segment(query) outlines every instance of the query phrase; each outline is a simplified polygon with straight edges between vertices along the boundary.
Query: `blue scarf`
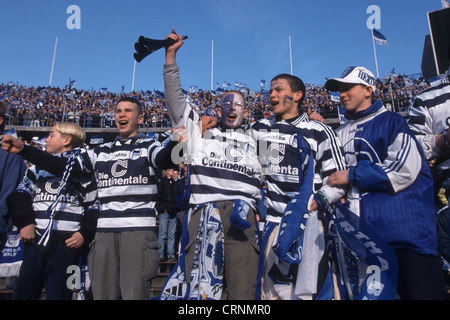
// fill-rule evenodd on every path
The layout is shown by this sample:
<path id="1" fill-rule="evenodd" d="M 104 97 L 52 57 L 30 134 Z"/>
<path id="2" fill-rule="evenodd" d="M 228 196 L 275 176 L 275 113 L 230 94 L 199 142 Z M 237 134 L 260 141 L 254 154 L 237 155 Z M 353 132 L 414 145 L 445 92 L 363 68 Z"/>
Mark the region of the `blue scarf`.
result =
<path id="1" fill-rule="evenodd" d="M 302 260 L 302 256 L 304 233 L 306 227 L 306 223 L 309 216 L 309 209 L 313 196 L 314 163 L 311 149 L 305 139 L 297 133 L 300 162 L 299 163 L 302 169 L 303 175 L 299 175 L 300 181 L 300 191 L 288 202 L 279 226 L 278 238 L 274 244 L 274 250 L 281 260 L 289 264 L 300 264 Z"/>
<path id="2" fill-rule="evenodd" d="M 214 203 L 206 203 L 188 211 L 183 225 L 180 248 L 180 256 L 165 284 L 159 299 L 164 300 L 220 300 L 222 295 L 223 285 L 224 252 L 223 229 L 219 211 Z M 186 255 L 185 249 L 189 243 L 188 225 L 191 213 L 201 208 L 199 214 L 201 214 L 194 245 L 194 247 L 190 249 L 195 251 L 190 278 L 190 284 L 188 284 L 185 271 L 186 267 L 185 261 Z M 235 200 L 232 213 L 230 216 L 230 222 L 240 229 L 245 229 L 252 225 L 245 219 L 251 206 L 241 200 Z"/>
<path id="3" fill-rule="evenodd" d="M 396 256 L 392 248 L 386 244 L 370 226 L 356 215 L 345 205 L 337 203 L 329 225 L 329 272 L 318 299 L 331 299 L 335 298 L 355 300 L 390 300 L 394 299 L 397 287 L 398 265 Z M 333 291 L 331 266 L 333 263 L 337 268 L 337 280 L 338 290 L 337 297 Z"/>

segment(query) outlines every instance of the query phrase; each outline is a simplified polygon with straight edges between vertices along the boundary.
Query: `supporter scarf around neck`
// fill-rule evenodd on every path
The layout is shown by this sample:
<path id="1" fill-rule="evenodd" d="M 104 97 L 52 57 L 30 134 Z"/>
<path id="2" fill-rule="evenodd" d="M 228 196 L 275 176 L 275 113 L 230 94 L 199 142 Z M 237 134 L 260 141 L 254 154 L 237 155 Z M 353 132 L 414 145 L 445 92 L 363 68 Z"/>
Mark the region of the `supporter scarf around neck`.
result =
<path id="1" fill-rule="evenodd" d="M 299 157 L 299 165 L 303 174 L 299 176 L 299 192 L 288 202 L 277 231 L 273 244 L 268 243 L 271 234 L 278 225 L 273 222 L 265 222 L 261 243 L 261 251 L 258 274 L 257 299 L 261 299 L 262 281 L 263 272 L 267 263 L 270 271 L 268 275 L 279 298 L 286 300 L 293 299 L 309 299 L 316 293 L 317 263 L 323 253 L 324 241 L 320 241 L 321 232 L 316 212 L 310 214 L 309 209 L 313 196 L 314 163 L 309 143 L 297 132 L 297 138 Z M 264 253 L 268 245 L 272 245 L 276 257 L 266 260 Z M 299 274 L 311 279 L 307 281 L 300 279 Z"/>
<path id="2" fill-rule="evenodd" d="M 304 175 L 299 175 L 300 189 L 298 193 L 289 201 L 287 205 L 278 228 L 278 233 L 273 245 L 274 249 L 279 259 L 289 264 L 299 264 L 302 260 L 304 232 L 306 227 L 307 218 L 310 216 L 309 209 L 313 196 L 314 163 L 311 150 L 307 141 L 299 134 L 297 134 L 297 139 L 299 155 L 299 166 Z"/>
<path id="3" fill-rule="evenodd" d="M 55 201 L 51 204 L 47 210 L 47 212 L 49 215 L 49 222 L 46 228 L 43 233 L 38 240 L 38 244 L 41 245 L 46 246 L 51 236 L 52 231 L 53 227 L 53 223 L 55 216 L 56 211 L 56 207 L 62 197 L 66 191 L 66 186 L 68 182 L 72 169 L 77 157 L 80 153 L 80 148 L 76 148 L 65 153 L 68 158 L 66 165 L 65 170 L 61 179 L 60 185 L 58 189 L 57 194 Z"/>

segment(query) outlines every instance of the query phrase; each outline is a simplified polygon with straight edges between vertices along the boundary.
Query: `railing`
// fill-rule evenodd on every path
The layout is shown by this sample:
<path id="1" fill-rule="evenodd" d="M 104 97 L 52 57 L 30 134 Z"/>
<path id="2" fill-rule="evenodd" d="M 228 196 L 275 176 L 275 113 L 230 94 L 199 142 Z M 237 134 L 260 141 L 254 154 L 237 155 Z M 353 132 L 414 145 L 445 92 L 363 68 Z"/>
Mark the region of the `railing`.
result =
<path id="1" fill-rule="evenodd" d="M 5 120 L 6 125 L 13 127 L 17 126 L 34 127 L 52 127 L 55 122 L 62 121 L 75 122 L 84 128 L 115 128 L 114 117 L 97 115 L 88 115 L 84 114 L 72 116 L 71 115 L 53 114 L 43 114 L 38 117 L 29 117 L 19 113 L 17 114 L 10 114 L 6 115 Z M 147 128 L 170 128 L 171 126 L 170 119 L 166 116 L 156 118 L 151 115 L 145 115 L 142 127 Z M 412 98 L 399 98 L 395 99 L 382 101 L 386 107 L 392 111 L 397 112 L 405 112 L 411 102 Z M 315 109 L 326 119 L 337 119 L 338 117 L 337 104 L 320 109 Z M 261 114 L 253 116 L 254 120 L 259 120 L 265 116 Z"/>

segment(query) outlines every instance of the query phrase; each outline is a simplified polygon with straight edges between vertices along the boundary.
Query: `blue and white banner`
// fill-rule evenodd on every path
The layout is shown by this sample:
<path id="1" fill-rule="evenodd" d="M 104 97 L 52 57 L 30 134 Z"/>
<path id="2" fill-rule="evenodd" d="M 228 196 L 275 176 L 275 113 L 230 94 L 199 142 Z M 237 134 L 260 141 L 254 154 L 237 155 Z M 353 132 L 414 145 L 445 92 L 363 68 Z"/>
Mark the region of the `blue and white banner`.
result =
<path id="1" fill-rule="evenodd" d="M 95 135 L 90 138 L 90 144 L 103 144 L 104 142 L 104 134 L 99 134 L 101 135 Z"/>
<path id="2" fill-rule="evenodd" d="M 337 203 L 335 212 L 336 216 L 335 223 L 336 229 L 334 247 L 336 251 L 337 263 L 340 276 L 345 286 L 346 296 L 352 300 L 393 300 L 395 296 L 397 287 L 398 268 L 398 264 L 396 256 L 392 248 L 383 241 L 372 228 L 371 226 L 361 219 L 347 207 L 341 203 Z"/>
<path id="3" fill-rule="evenodd" d="M 340 102 L 340 96 L 339 92 L 330 92 L 331 94 L 331 101 L 336 102 Z"/>

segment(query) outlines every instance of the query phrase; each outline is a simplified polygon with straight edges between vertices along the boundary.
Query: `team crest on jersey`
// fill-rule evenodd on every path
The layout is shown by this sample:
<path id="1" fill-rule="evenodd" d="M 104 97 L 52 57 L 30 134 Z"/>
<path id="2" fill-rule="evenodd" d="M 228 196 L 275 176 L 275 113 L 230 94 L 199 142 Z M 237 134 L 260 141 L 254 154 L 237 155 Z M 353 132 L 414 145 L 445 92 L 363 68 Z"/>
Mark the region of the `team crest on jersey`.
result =
<path id="1" fill-rule="evenodd" d="M 234 162 L 238 162 L 242 160 L 244 156 L 244 152 L 242 148 L 240 148 L 239 143 L 235 141 L 233 142 L 228 144 L 225 149 L 225 157 L 230 161 Z"/>
<path id="2" fill-rule="evenodd" d="M 268 147 L 267 153 L 267 157 L 270 164 L 278 165 L 279 164 L 283 161 L 285 153 L 285 148 L 286 148 L 285 144 L 274 143 L 270 143 Z"/>
<path id="3" fill-rule="evenodd" d="M 113 177 L 118 178 L 124 176 L 127 172 L 128 164 L 128 160 L 119 160 L 115 162 L 111 168 L 111 172 Z"/>
<path id="4" fill-rule="evenodd" d="M 140 158 L 142 154 L 142 153 L 141 149 L 135 149 L 131 151 L 130 155 L 130 159 L 132 160 L 136 160 Z"/>
<path id="5" fill-rule="evenodd" d="M 50 194 L 57 194 L 57 193 L 60 183 L 61 178 L 56 177 L 48 180 L 45 184 L 45 191 Z"/>

